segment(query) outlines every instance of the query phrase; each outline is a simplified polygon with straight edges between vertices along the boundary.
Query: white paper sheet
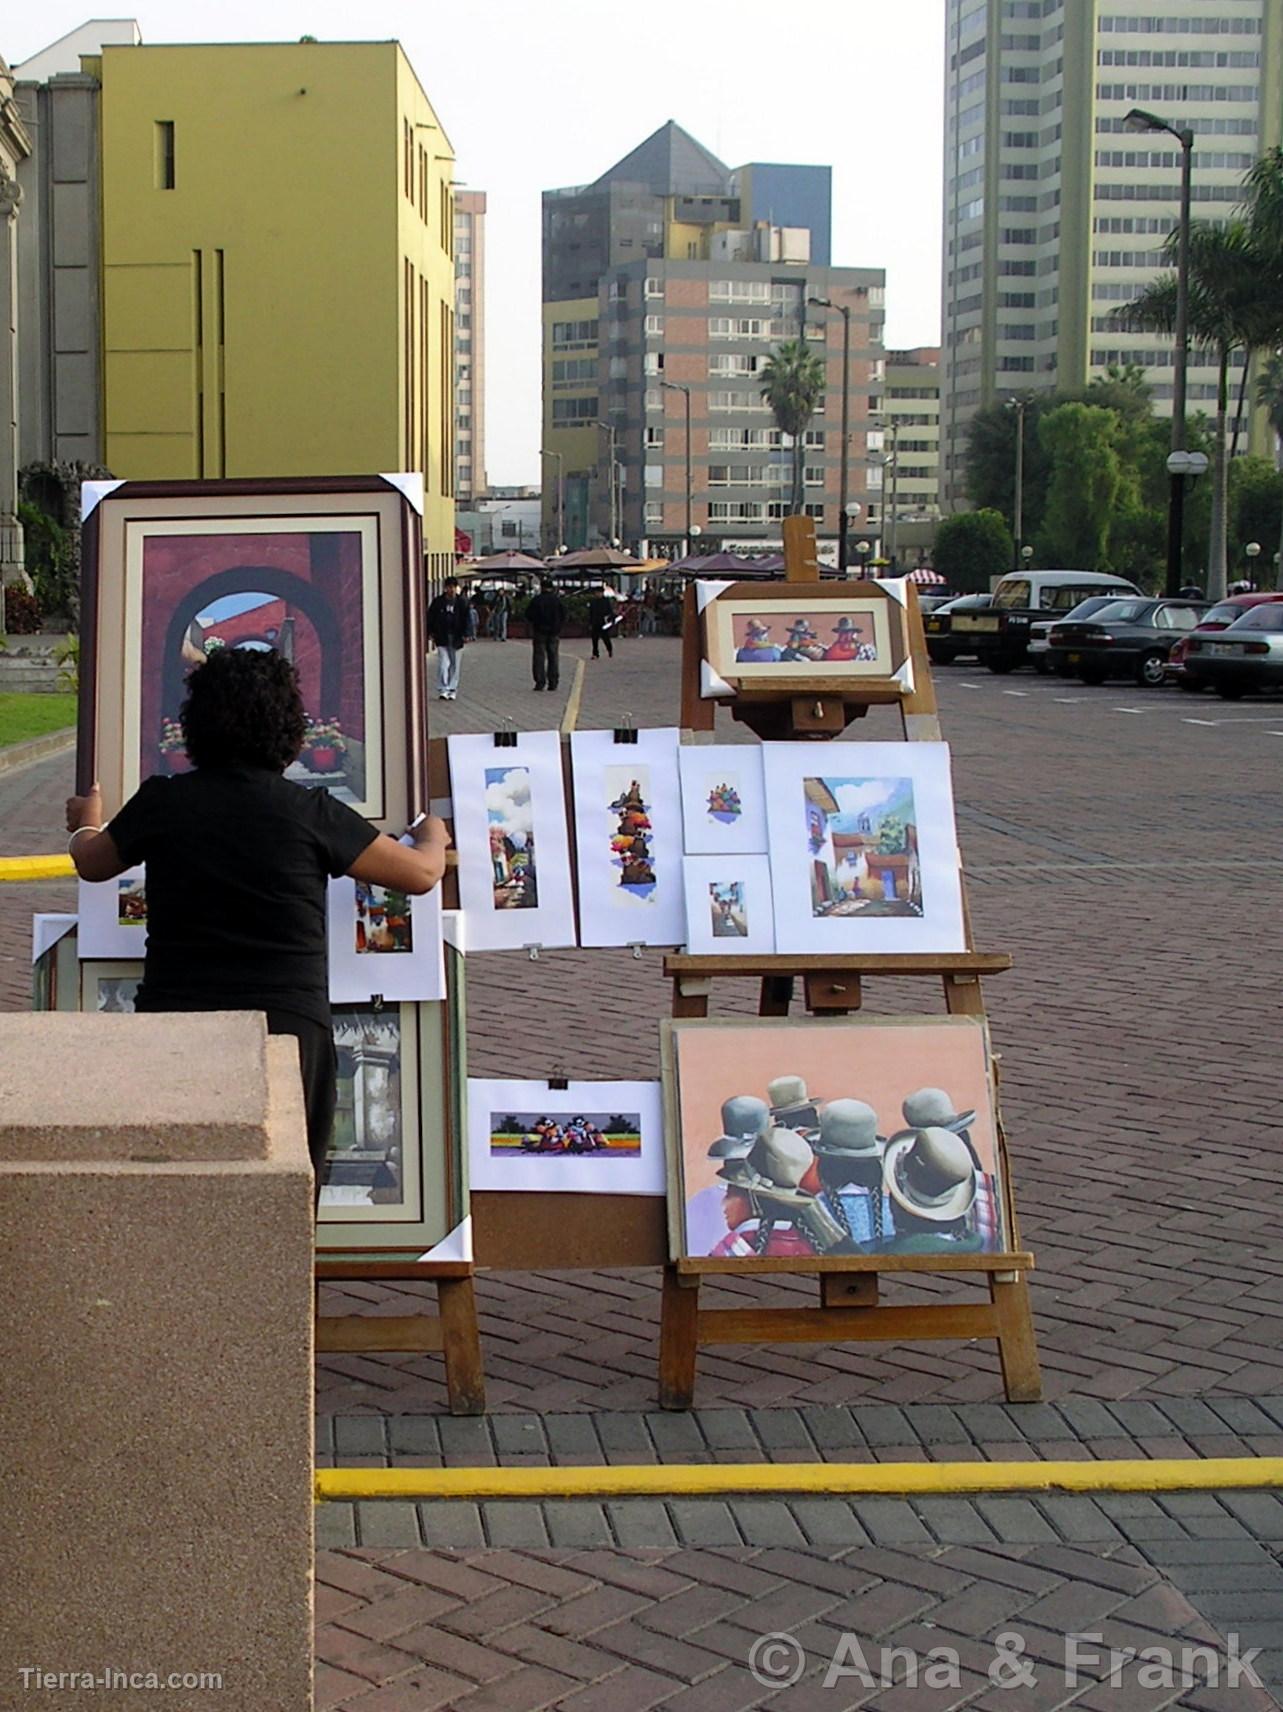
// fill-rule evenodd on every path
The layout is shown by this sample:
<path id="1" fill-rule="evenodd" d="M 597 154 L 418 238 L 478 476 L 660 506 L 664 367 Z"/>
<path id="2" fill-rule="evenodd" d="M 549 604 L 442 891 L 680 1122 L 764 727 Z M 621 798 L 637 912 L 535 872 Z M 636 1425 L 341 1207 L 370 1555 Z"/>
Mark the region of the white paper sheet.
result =
<path id="1" fill-rule="evenodd" d="M 140 959 L 144 956 L 147 937 L 146 917 L 129 914 L 130 902 L 145 894 L 145 874 L 142 866 L 136 866 L 110 881 L 93 883 L 78 881 L 78 956 L 82 959 Z"/>
<path id="2" fill-rule="evenodd" d="M 763 854 L 768 849 L 761 745 L 752 744 L 683 745 L 678 752 L 682 799 L 684 848 L 687 854 Z"/>
<path id="3" fill-rule="evenodd" d="M 695 955 L 769 955 L 776 950 L 769 859 L 764 855 L 721 854 L 686 857 L 684 868 L 687 921 L 687 949 Z"/>
<path id="4" fill-rule="evenodd" d="M 448 737 L 461 908 L 467 913 L 469 950 L 518 949 L 528 945 L 547 947 L 574 946 L 576 939 L 560 743 L 558 732 L 518 733 L 515 746 L 496 746 L 492 733 Z"/>
<path id="5" fill-rule="evenodd" d="M 571 738 L 580 910 L 580 942 L 584 947 L 641 944 L 676 946 L 683 940 L 685 921 L 681 872 L 682 850 L 681 803 L 677 759 L 680 735 L 675 727 L 638 731 L 636 743 L 616 744 L 612 730 L 575 732 Z"/>
<path id="6" fill-rule="evenodd" d="M 416 471 L 391 473 L 383 472 L 380 477 L 401 493 L 420 516 L 424 513 L 424 482 L 422 474 Z"/>
<path id="7" fill-rule="evenodd" d="M 329 995 L 332 1004 L 366 1003 L 379 994 L 385 1001 L 435 1001 L 445 997 L 442 906 L 440 886 L 421 896 L 392 899 L 394 910 L 389 916 L 387 888 L 361 885 L 346 875 L 328 882 Z"/>
<path id="8" fill-rule="evenodd" d="M 665 1194 L 666 1180 L 662 1091 L 659 1082 L 571 1082 L 565 1090 L 552 1090 L 546 1082 L 468 1079 L 469 1189 L 653 1195 Z M 550 1125 L 541 1135 L 536 1126 L 545 1118 Z M 627 1125 L 610 1125 L 610 1119 L 628 1119 Z"/>
<path id="9" fill-rule="evenodd" d="M 472 1218 L 469 1214 L 446 1237 L 419 1257 L 419 1262 L 436 1261 L 460 1261 L 471 1262 L 474 1258 L 473 1247 Z"/>
<path id="10" fill-rule="evenodd" d="M 786 953 L 861 952 L 948 952 L 966 949 L 948 745 L 928 742 L 829 743 L 773 743 L 762 746 L 777 949 Z"/>
<path id="11" fill-rule="evenodd" d="M 76 928 L 78 917 L 74 914 L 46 912 L 33 915 L 32 961 L 33 965 L 69 932 Z"/>

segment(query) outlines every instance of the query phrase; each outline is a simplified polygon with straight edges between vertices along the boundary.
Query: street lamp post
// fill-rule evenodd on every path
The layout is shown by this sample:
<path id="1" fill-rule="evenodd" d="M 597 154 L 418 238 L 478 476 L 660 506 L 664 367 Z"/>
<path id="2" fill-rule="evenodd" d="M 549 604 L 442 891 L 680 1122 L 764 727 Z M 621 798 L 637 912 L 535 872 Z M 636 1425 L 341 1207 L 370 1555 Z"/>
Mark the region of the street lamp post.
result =
<path id="1" fill-rule="evenodd" d="M 894 576 L 897 566 L 898 460 L 898 425 L 893 419 L 889 425 L 892 452 L 884 460 L 884 469 L 889 466 L 891 474 L 889 513 L 884 493 L 884 514 L 887 520 L 887 557 L 889 561 L 889 570 Z"/>
<path id="2" fill-rule="evenodd" d="M 681 392 L 684 398 L 685 434 L 685 537 L 684 554 L 689 554 L 692 535 L 692 463 L 691 440 L 691 395 L 689 385 L 663 380 L 660 388 Z"/>
<path id="3" fill-rule="evenodd" d="M 1125 116 L 1124 127 L 1133 132 L 1165 132 L 1177 140 L 1182 148 L 1176 308 L 1174 332 L 1174 375 L 1171 449 L 1173 454 L 1185 451 L 1188 339 L 1189 285 L 1193 131 L 1174 127 L 1149 111 L 1134 108 Z M 1171 475 L 1168 527 L 1166 593 L 1169 598 L 1177 596 L 1182 585 L 1184 474 L 1178 470 Z"/>
<path id="4" fill-rule="evenodd" d="M 1014 488 L 1013 523 L 1014 549 L 1013 558 L 1013 569 L 1020 569 L 1023 527 L 1024 435 L 1025 415 L 1028 399 L 1021 397 L 1008 399 L 1008 408 L 1015 412 L 1017 424 Z"/>
<path id="5" fill-rule="evenodd" d="M 849 486 L 849 372 L 850 320 L 851 311 L 849 305 L 833 302 L 828 298 L 812 297 L 808 301 L 814 305 L 839 312 L 843 318 L 841 435 L 840 485 L 839 508 L 841 520 L 838 547 L 838 575 L 845 577 L 847 566 L 846 522 Z"/>
<path id="6" fill-rule="evenodd" d="M 541 457 L 555 459 L 557 468 L 556 527 L 556 539 L 558 550 L 564 551 L 564 465 L 563 454 L 557 451 L 544 448 L 541 452 Z"/>
<path id="7" fill-rule="evenodd" d="M 618 430 L 616 425 L 602 419 L 594 419 L 596 425 L 608 434 L 609 530 L 609 538 L 613 544 L 620 530 L 619 509 L 617 495 L 617 475 L 618 463 L 616 449 Z"/>
<path id="8" fill-rule="evenodd" d="M 860 577 L 864 578 L 867 574 L 867 564 L 868 556 L 871 550 L 871 543 L 867 540 L 863 539 L 855 544 L 860 566 Z"/>
<path id="9" fill-rule="evenodd" d="M 842 508 L 841 526 L 842 534 L 842 550 L 839 557 L 840 574 L 846 575 L 849 562 L 849 557 L 846 550 L 848 542 L 848 532 L 862 514 L 863 508 L 859 501 L 848 501 Z"/>
<path id="10" fill-rule="evenodd" d="M 1244 552 L 1247 559 L 1251 582 L 1255 589 L 1256 583 L 1256 562 L 1260 555 L 1262 550 L 1260 543 L 1253 541 L 1245 545 Z"/>

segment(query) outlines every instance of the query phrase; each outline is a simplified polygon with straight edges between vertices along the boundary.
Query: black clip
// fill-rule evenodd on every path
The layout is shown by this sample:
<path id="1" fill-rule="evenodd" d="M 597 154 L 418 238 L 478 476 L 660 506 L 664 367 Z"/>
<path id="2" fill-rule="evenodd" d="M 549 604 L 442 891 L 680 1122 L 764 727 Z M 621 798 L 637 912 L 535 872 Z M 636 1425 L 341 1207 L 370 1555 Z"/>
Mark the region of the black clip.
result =
<path id="1" fill-rule="evenodd" d="M 518 742 L 518 734 L 514 726 L 510 724 L 494 732 L 493 739 L 495 747 L 516 747 Z"/>
<path id="2" fill-rule="evenodd" d="M 380 992 L 371 996 L 371 1006 L 374 1013 L 377 1017 L 383 1011 L 385 1004 L 384 997 Z"/>
<path id="3" fill-rule="evenodd" d="M 569 1077 L 557 1071 L 548 1078 L 548 1086 L 551 1091 L 567 1091 L 569 1084 Z"/>
<path id="4" fill-rule="evenodd" d="M 638 733 L 630 713 L 625 713 L 622 724 L 614 729 L 613 738 L 616 745 L 636 745 L 638 741 Z"/>

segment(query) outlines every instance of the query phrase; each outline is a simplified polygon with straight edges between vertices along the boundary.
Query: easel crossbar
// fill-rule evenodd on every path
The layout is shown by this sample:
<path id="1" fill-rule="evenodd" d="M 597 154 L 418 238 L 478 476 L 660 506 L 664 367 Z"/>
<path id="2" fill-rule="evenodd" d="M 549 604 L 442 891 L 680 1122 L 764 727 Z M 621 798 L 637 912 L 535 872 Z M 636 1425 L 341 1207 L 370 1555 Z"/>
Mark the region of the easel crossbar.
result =
<path id="1" fill-rule="evenodd" d="M 996 1338 L 1000 1329 L 996 1309 L 989 1303 L 928 1306 L 894 1306 L 827 1308 L 700 1309 L 696 1321 L 696 1340 L 701 1345 L 723 1343 L 809 1342 L 822 1343 L 891 1340 Z"/>

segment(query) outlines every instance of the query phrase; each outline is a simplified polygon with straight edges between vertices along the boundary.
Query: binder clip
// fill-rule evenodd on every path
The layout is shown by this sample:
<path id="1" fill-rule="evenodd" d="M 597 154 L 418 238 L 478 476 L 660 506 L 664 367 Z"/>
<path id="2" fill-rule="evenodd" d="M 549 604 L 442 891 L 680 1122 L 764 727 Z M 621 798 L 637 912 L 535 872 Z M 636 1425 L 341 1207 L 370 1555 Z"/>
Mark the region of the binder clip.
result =
<path id="1" fill-rule="evenodd" d="M 628 946 L 632 954 L 633 960 L 642 961 L 643 942 L 630 942 Z"/>
<path id="2" fill-rule="evenodd" d="M 499 729 L 493 733 L 494 747 L 517 747 L 518 734 L 511 717 L 505 717 Z"/>
<path id="3" fill-rule="evenodd" d="M 558 1067 L 548 1078 L 547 1085 L 551 1091 L 567 1091 L 569 1084 L 569 1076 Z"/>
<path id="4" fill-rule="evenodd" d="M 534 942 L 523 945 L 523 949 L 528 953 L 529 961 L 534 962 L 539 961 L 540 947 L 540 942 Z"/>
<path id="5" fill-rule="evenodd" d="M 381 1014 L 385 1006 L 384 996 L 379 992 L 371 996 L 371 1006 L 374 1014 L 377 1016 Z"/>
<path id="6" fill-rule="evenodd" d="M 631 713 L 625 713 L 621 725 L 615 728 L 613 732 L 613 739 L 616 745 L 636 745 L 638 741 L 638 732 L 634 724 Z"/>

